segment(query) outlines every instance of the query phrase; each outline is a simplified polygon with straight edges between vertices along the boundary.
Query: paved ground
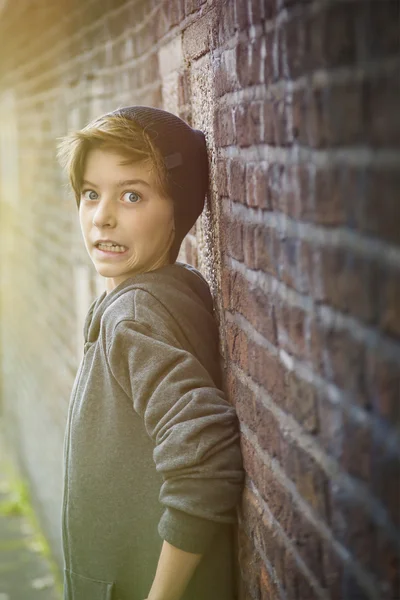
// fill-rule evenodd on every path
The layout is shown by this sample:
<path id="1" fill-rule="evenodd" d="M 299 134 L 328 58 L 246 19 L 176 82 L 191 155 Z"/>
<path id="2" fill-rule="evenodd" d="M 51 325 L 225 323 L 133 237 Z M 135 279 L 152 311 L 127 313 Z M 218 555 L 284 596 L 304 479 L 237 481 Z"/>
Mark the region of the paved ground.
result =
<path id="1" fill-rule="evenodd" d="M 0 427 L 0 600 L 61 600 L 61 591 L 59 575 L 52 570 L 54 569 L 43 553 L 41 536 L 28 514 L 24 509 L 26 502 L 21 493 L 15 473 L 8 458 Z M 58 576 L 58 586 L 55 582 Z"/>

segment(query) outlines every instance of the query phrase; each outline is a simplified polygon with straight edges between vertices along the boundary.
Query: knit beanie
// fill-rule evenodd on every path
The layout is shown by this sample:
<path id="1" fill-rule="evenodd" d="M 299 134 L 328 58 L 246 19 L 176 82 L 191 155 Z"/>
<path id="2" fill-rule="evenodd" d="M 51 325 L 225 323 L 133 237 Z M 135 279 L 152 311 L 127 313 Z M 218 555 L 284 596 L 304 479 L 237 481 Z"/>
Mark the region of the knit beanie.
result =
<path id="1" fill-rule="evenodd" d="M 208 186 L 208 162 L 206 142 L 203 132 L 193 128 L 183 120 L 175 115 L 162 109 L 139 105 L 120 108 L 107 114 L 122 116 L 136 121 L 145 131 L 162 154 L 166 168 L 169 172 L 171 194 L 174 205 L 175 223 L 175 238 L 169 254 L 171 264 L 175 262 L 183 239 L 193 226 L 203 209 Z"/>

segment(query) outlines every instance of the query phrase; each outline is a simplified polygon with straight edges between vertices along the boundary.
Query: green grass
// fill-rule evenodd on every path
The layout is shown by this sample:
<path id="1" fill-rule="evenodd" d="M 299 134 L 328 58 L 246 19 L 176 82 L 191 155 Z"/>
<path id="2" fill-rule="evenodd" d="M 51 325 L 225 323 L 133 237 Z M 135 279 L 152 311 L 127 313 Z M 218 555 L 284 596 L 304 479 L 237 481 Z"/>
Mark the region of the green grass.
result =
<path id="1" fill-rule="evenodd" d="M 24 517 L 31 526 L 32 530 L 31 538 L 30 542 L 34 544 L 38 552 L 47 560 L 55 583 L 55 587 L 61 598 L 63 590 L 63 584 L 60 572 L 54 560 L 48 543 L 41 530 L 39 522 L 33 509 L 28 486 L 26 482 L 17 476 L 12 466 L 8 463 L 3 462 L 7 482 L 9 487 L 6 493 L 7 499 L 0 501 L 0 516 L 17 516 Z"/>

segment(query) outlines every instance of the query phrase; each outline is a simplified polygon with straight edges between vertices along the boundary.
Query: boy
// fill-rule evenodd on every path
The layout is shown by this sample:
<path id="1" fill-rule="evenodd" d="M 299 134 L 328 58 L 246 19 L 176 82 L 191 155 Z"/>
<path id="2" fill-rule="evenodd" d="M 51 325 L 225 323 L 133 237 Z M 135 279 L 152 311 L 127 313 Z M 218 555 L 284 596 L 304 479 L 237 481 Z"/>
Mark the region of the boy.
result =
<path id="1" fill-rule="evenodd" d="M 208 184 L 208 161 L 204 134 L 171 113 L 148 106 L 126 107 L 100 117 L 80 131 L 70 134 L 60 143 L 59 156 L 68 172 L 79 210 L 79 219 L 85 245 L 96 270 L 107 279 L 106 290 L 91 304 L 84 325 L 84 355 L 72 390 L 64 446 L 65 470 L 63 512 L 64 600 L 232 600 L 235 596 L 233 566 L 233 528 L 244 479 L 237 415 L 220 390 L 218 334 L 209 287 L 202 275 L 191 266 L 176 261 L 181 242 L 202 211 Z"/>

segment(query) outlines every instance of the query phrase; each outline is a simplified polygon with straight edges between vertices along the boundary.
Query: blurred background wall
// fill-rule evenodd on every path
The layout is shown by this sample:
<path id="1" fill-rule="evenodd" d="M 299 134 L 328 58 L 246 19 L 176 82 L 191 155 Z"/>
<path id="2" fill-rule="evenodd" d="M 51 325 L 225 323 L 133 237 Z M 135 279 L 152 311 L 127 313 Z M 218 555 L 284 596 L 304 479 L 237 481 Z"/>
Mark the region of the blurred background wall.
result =
<path id="1" fill-rule="evenodd" d="M 95 274 L 81 239 L 75 203 L 55 159 L 56 138 L 119 105 L 144 104 L 169 109 L 206 133 L 212 179 L 204 213 L 183 243 L 179 258 L 198 267 L 209 281 L 217 307 L 227 396 L 238 411 L 247 476 L 237 531 L 240 600 L 399 599 L 400 259 L 400 75 L 399 1 L 269 0 L 110 0 L 4 1 L 0 5 L 0 204 L 1 410 L 8 438 L 22 472 L 29 480 L 35 508 L 61 567 L 62 449 L 69 396 L 83 349 L 82 325 L 90 302 L 104 289 L 104 280 Z"/>

